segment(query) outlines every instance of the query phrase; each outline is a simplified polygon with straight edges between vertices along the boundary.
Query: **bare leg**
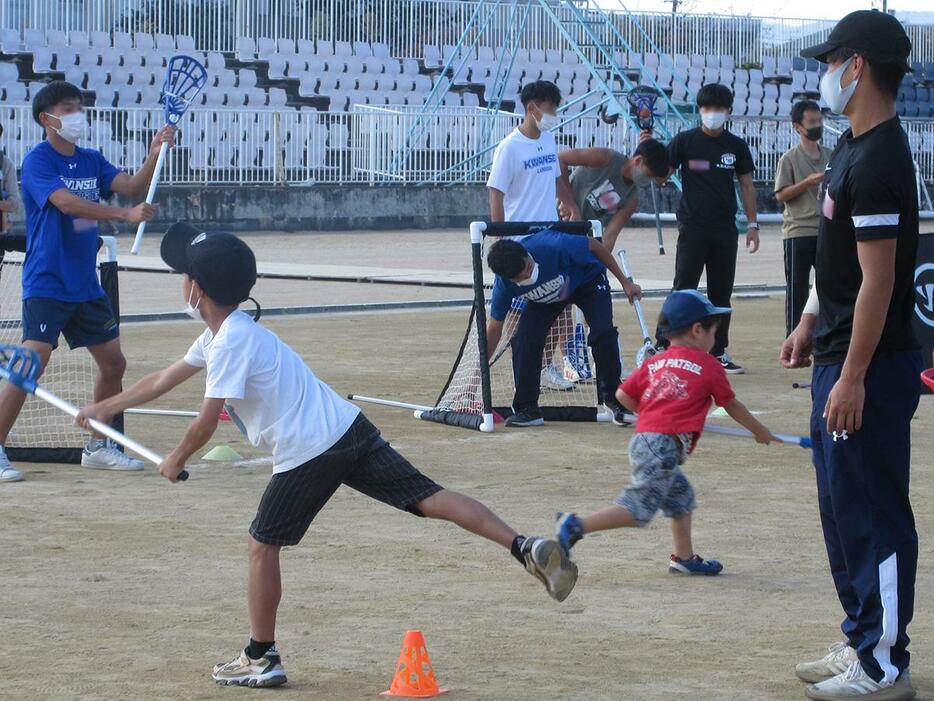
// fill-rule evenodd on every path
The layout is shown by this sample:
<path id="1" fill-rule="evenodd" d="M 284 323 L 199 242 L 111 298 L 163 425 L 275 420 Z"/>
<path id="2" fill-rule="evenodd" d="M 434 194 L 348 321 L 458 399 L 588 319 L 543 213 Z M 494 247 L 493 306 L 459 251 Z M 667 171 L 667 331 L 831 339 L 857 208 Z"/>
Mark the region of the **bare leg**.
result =
<path id="1" fill-rule="evenodd" d="M 639 527 L 638 523 L 634 520 L 630 512 L 626 509 L 618 505 L 613 504 L 581 519 L 584 533 L 590 533 L 598 531 L 625 528 L 635 528 Z"/>
<path id="2" fill-rule="evenodd" d="M 459 493 L 447 490 L 443 490 L 417 503 L 417 507 L 426 517 L 450 521 L 464 529 L 499 544 L 509 550 L 518 533 L 503 521 L 487 507 L 475 499 Z"/>
<path id="3" fill-rule="evenodd" d="M 126 368 L 126 360 L 121 350 L 120 339 L 116 338 L 106 343 L 88 348 L 98 367 L 94 390 L 94 403 L 99 402 L 122 392 L 122 381 Z M 104 437 L 94 432 L 94 436 L 99 439 Z"/>
<path id="4" fill-rule="evenodd" d="M 279 557 L 280 547 L 261 543 L 250 536 L 248 539 L 249 551 L 248 604 L 252 638 L 256 640 L 270 642 L 275 640 L 275 630 L 277 609 L 281 599 L 281 581 Z"/>
<path id="5" fill-rule="evenodd" d="M 27 394 L 10 383 L 4 383 L 4 387 L 0 391 L 0 445 L 5 445 L 9 434 L 26 400 Z M 33 350 L 39 355 L 43 371 L 48 364 L 52 351 L 52 345 L 36 341 L 25 341 L 21 344 Z"/>
<path id="6" fill-rule="evenodd" d="M 679 516 L 671 519 L 670 518 L 675 553 L 679 559 L 690 559 L 694 554 L 692 545 L 691 532 L 692 515 L 690 511 Z"/>

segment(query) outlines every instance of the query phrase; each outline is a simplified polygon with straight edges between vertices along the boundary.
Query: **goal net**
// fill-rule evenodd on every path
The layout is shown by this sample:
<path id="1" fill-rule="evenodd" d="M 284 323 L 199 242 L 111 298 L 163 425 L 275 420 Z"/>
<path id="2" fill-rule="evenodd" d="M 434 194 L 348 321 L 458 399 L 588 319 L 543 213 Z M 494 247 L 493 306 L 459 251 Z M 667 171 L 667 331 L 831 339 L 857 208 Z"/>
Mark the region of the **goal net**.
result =
<path id="1" fill-rule="evenodd" d="M 579 235 L 600 235 L 599 222 L 518 223 L 494 224 L 476 222 L 471 225 L 474 285 L 474 301 L 463 340 L 450 375 L 432 409 L 416 412 L 420 419 L 491 432 L 494 422 L 513 414 L 511 406 L 515 389 L 511 344 L 525 303 L 523 299 L 514 299 L 504 322 L 502 337 L 496 349 L 488 357 L 486 329 L 486 290 L 493 285 L 485 283 L 484 250 L 488 238 L 531 234 L 548 228 Z M 598 411 L 602 403 L 594 376 L 594 363 L 586 341 L 587 333 L 582 315 L 578 309 L 569 305 L 553 324 L 546 339 L 542 363 L 539 405 L 546 420 L 589 421 L 608 419 L 609 413 Z"/>
<path id="2" fill-rule="evenodd" d="M 71 417 L 30 394 L 6 441 L 6 451 L 11 461 L 65 463 L 79 463 L 88 433 L 75 427 Z M 83 406 L 92 401 L 97 366 L 85 348 L 70 350 L 64 338 L 60 338 L 58 347 L 53 353 L 40 381 L 43 387 L 74 405 Z M 22 271 L 25 247 L 25 236 L 3 235 L 0 241 L 0 344 L 20 344 L 22 340 Z M 115 241 L 109 236 L 108 245 L 101 246 L 99 272 L 102 285 L 112 304 L 115 313 L 119 318 L 119 297 Z M 113 426 L 123 431 L 123 415 L 114 418 Z"/>

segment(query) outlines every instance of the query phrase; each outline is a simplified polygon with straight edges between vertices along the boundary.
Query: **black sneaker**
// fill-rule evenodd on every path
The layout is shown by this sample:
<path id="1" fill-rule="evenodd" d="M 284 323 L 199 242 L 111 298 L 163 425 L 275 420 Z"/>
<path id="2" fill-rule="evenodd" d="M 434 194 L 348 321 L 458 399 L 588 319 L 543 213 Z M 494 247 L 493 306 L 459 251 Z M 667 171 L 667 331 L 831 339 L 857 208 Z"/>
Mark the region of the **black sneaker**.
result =
<path id="1" fill-rule="evenodd" d="M 512 427 L 528 427 L 545 425 L 541 410 L 537 407 L 520 410 L 516 412 L 505 420 L 505 425 Z"/>
<path id="2" fill-rule="evenodd" d="M 604 402 L 604 406 L 611 412 L 613 416 L 612 421 L 615 426 L 626 427 L 631 426 L 631 421 L 627 418 L 624 407 L 614 399 Z"/>
<path id="3" fill-rule="evenodd" d="M 726 373 L 731 375 L 744 374 L 745 370 L 743 367 L 735 363 L 729 355 L 729 354 L 725 352 L 717 357 L 717 358 Z"/>

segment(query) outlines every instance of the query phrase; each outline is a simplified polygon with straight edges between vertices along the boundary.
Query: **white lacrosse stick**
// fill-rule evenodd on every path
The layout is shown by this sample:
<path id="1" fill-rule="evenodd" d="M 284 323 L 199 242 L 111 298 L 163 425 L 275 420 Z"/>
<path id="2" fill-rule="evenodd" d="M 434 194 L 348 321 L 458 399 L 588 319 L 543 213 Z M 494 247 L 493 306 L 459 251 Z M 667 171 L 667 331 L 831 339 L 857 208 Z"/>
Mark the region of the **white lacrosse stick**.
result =
<path id="1" fill-rule="evenodd" d="M 176 55 L 169 60 L 162 92 L 166 125 L 176 126 L 183 115 L 207 82 L 207 72 L 203 65 L 195 59 L 185 55 Z M 168 147 L 168 143 L 162 142 L 156 165 L 145 200 L 147 204 L 152 204 L 159 181 Z M 131 251 L 134 256 L 139 253 L 146 225 L 144 221 L 139 224 Z"/>
<path id="2" fill-rule="evenodd" d="M 643 337 L 643 343 L 636 355 L 635 363 L 637 367 L 641 367 L 647 358 L 651 357 L 660 352 L 652 340 L 652 339 L 646 323 L 640 300 L 633 300 L 633 304 Z M 621 249 L 617 255 L 624 273 L 627 278 L 631 281 L 633 280 L 631 271 L 625 250 Z"/>

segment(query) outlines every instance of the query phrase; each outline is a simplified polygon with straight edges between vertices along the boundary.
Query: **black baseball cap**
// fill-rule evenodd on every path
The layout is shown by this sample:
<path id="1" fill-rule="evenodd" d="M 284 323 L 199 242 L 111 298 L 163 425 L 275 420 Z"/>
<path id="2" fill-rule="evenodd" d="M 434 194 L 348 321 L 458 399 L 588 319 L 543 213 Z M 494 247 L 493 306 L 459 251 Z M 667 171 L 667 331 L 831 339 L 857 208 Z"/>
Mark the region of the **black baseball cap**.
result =
<path id="1" fill-rule="evenodd" d="M 909 70 L 908 59 L 912 46 L 903 26 L 894 16 L 874 10 L 860 10 L 848 14 L 835 25 L 826 41 L 801 51 L 800 56 L 807 58 L 815 58 L 822 62 L 826 62 L 827 55 L 835 49 L 846 48 L 866 56 L 871 61 L 899 63 L 907 72 Z"/>
<path id="2" fill-rule="evenodd" d="M 255 256 L 247 244 L 232 234 L 219 232 L 202 232 L 187 223 L 178 222 L 169 227 L 162 239 L 160 253 L 164 262 L 177 272 L 187 274 L 196 281 L 211 299 L 222 305 L 237 305 L 248 299 L 257 277 Z"/>

